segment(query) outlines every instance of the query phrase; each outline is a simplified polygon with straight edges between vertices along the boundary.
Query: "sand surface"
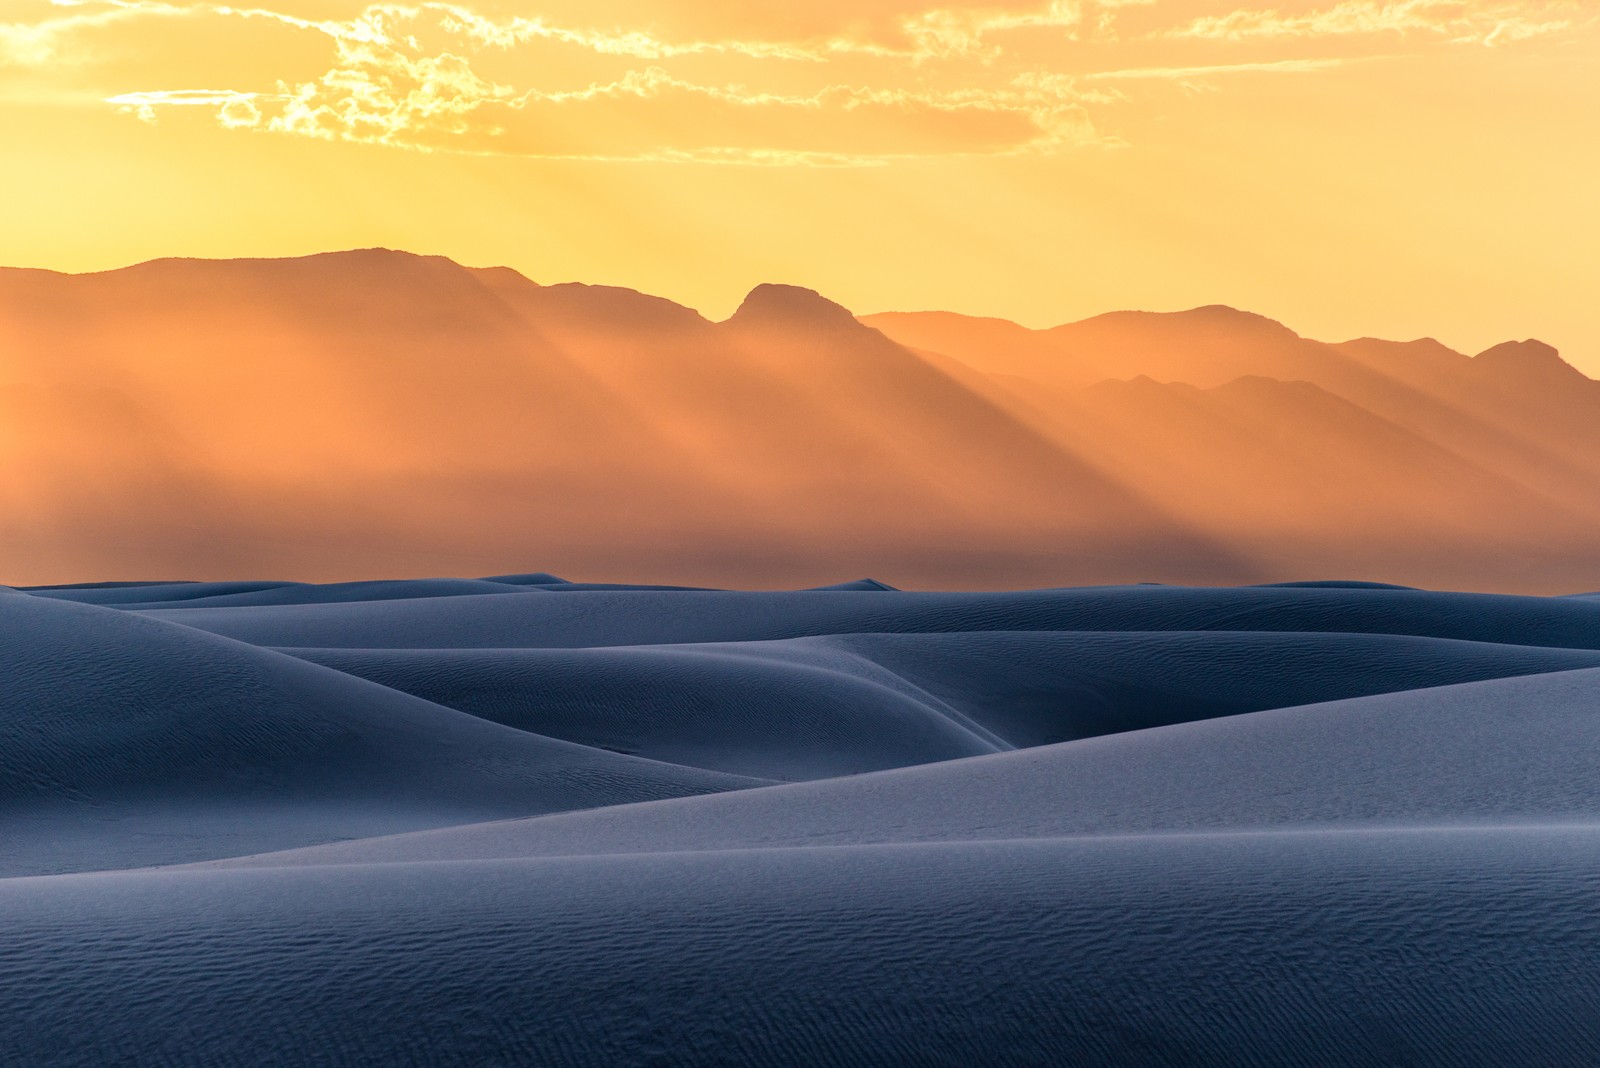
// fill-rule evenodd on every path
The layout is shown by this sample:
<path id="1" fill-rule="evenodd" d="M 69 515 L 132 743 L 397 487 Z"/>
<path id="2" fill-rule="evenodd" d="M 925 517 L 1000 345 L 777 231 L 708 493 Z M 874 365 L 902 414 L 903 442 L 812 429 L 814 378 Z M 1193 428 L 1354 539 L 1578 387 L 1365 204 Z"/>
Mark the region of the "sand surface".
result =
<path id="1" fill-rule="evenodd" d="M 1356 582 L 1225 588 L 1130 586 L 992 593 L 909 593 L 865 579 L 815 591 L 759 593 L 578 584 L 536 574 L 346 584 L 180 582 L 0 590 L 0 1021 L 0 1064 L 1150 1064 L 1588 1065 L 1600 1051 L 1600 598 L 1444 593 Z"/>

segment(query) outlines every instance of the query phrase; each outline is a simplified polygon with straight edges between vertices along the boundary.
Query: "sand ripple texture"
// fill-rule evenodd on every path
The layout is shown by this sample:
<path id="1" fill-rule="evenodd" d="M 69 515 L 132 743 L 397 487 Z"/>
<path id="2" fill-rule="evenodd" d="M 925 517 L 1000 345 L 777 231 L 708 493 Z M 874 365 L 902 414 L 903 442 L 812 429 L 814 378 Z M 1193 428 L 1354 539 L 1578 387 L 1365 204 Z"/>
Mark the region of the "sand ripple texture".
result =
<path id="1" fill-rule="evenodd" d="M 911 593 L 866 580 L 823 590 L 761 593 L 577 584 L 534 575 L 322 585 L 262 582 L 131 584 L 0 590 L 0 1062 L 9 1065 L 974 1065 L 1594 1065 L 1600 1049 L 1600 597 L 1482 596 L 1343 582 L 1224 589 L 1140 586 L 993 593 Z"/>

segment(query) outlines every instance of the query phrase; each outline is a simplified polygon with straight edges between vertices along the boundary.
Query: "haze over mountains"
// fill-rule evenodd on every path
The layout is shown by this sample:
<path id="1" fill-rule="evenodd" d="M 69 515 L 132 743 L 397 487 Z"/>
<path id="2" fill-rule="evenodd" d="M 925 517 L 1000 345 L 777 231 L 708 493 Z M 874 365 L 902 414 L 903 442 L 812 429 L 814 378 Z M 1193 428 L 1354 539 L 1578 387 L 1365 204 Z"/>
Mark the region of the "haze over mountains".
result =
<path id="1" fill-rule="evenodd" d="M 1264 317 L 1217 306 L 1176 313 L 1118 312 L 1045 331 L 939 312 L 864 316 L 794 286 L 761 285 L 721 324 L 664 299 L 606 286 L 538 285 L 508 269 L 469 269 L 442 258 L 370 249 L 287 260 L 159 261 L 93 275 L 0 270 L 0 544 L 11 585 L 121 578 L 265 577 L 322 580 L 549 568 L 568 577 L 715 585 L 807 585 L 868 571 L 903 586 L 985 587 L 1130 582 L 1241 583 L 1330 576 L 1526 593 L 1600 588 L 1600 387 L 1538 341 L 1511 342 L 1470 358 L 1431 340 L 1314 342 Z"/>

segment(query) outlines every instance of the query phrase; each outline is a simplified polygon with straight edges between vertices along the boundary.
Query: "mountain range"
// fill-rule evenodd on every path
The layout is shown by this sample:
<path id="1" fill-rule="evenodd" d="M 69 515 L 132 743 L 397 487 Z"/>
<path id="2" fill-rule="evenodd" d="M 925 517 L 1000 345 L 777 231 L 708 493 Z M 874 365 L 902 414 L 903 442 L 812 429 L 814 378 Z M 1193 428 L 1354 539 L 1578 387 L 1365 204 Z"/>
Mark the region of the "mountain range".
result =
<path id="1" fill-rule="evenodd" d="M 1046 330 L 941 312 L 857 315 L 806 288 L 762 284 L 722 323 L 662 298 L 600 285 L 540 285 L 507 268 L 469 269 L 443 258 L 374 249 L 278 260 L 160 260 L 95 275 L 0 269 L 0 583 L 255 576 L 312 580 L 522 571 L 533 565 L 571 577 L 698 585 L 801 586 L 867 571 L 901 585 L 966 588 L 1149 582 L 1208 584 L 1356 577 L 1393 583 L 1541 593 L 1600 589 L 1600 387 L 1540 341 L 1511 341 L 1470 357 L 1432 340 L 1316 342 L 1262 316 L 1215 305 L 1177 313 L 1117 312 Z"/>

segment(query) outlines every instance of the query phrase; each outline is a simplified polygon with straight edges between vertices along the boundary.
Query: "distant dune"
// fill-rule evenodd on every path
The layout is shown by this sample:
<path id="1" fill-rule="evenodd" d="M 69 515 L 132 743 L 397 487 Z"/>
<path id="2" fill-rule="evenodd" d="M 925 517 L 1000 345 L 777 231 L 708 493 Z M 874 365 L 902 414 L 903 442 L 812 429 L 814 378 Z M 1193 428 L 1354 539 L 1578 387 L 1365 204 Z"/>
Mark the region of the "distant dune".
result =
<path id="1" fill-rule="evenodd" d="M 1357 581 L 1219 589 L 1147 585 L 986 593 L 901 592 L 869 579 L 789 594 L 594 586 L 531 573 L 482 578 L 315 585 L 265 582 L 115 584 L 0 591 L 0 917 L 0 1062 L 8 1064 L 998 1064 L 1585 1064 L 1600 1037 L 1600 922 L 1593 886 L 1600 845 L 1600 600 L 1433 592 Z"/>
<path id="2" fill-rule="evenodd" d="M 568 575 L 671 584 L 780 587 L 823 584 L 838 574 L 877 573 L 902 586 L 992 588 L 1150 580 L 1199 583 L 1266 582 L 1317 573 L 1427 586 L 1546 593 L 1600 588 L 1600 387 L 1538 341 L 1507 343 L 1470 358 L 1432 340 L 1315 342 L 1261 316 L 1217 306 L 1176 313 L 1118 312 L 1044 331 L 941 312 L 855 316 L 808 289 L 759 285 L 726 323 L 624 288 L 537 284 L 508 269 L 468 269 L 443 258 L 370 249 L 285 260 L 163 260 L 89 276 L 0 269 L 0 579 L 31 584 L 117 577 L 343 579 L 509 570 L 533 557 Z"/>

